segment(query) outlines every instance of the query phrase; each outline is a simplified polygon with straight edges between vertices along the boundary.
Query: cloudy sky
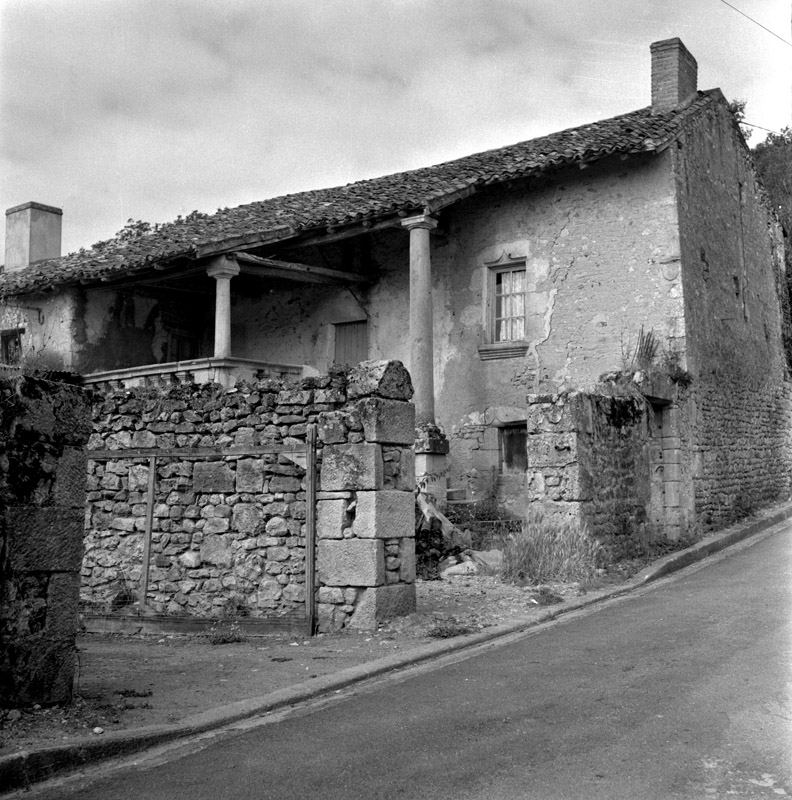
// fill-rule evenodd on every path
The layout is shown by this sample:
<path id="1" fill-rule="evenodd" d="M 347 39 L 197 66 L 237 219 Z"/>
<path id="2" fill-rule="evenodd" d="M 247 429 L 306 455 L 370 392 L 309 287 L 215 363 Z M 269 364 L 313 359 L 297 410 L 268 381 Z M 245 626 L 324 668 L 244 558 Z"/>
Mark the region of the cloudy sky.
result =
<path id="1" fill-rule="evenodd" d="M 720 87 L 728 99 L 747 99 L 747 120 L 774 130 L 792 124 L 791 0 L 728 0 L 731 4 L 786 41 L 781 41 L 720 0 L 235 0 L 0 0 L 0 200 L 3 209 L 31 200 L 64 208 L 64 253 L 110 237 L 130 218 L 162 223 L 196 209 L 206 212 L 284 193 L 339 184 L 434 163 L 643 107 L 649 103 L 649 43 L 678 35 L 699 61 L 699 88 Z M 752 144 L 767 134 L 757 129 Z"/>

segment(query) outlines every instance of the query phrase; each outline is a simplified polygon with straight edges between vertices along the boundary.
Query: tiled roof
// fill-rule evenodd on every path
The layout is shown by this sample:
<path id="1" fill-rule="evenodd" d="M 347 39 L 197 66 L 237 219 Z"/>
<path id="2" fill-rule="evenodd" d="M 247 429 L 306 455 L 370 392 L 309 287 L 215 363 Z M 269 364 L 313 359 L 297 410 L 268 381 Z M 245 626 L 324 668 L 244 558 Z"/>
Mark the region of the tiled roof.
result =
<path id="1" fill-rule="evenodd" d="M 241 250 L 264 241 L 276 241 L 294 236 L 296 232 L 380 221 L 405 212 L 421 212 L 426 206 L 441 205 L 443 198 L 458 192 L 523 177 L 538 175 L 574 163 L 594 161 L 615 154 L 652 152 L 663 148 L 678 135 L 685 122 L 722 96 L 718 90 L 702 93 L 684 109 L 654 114 L 648 108 L 519 143 L 424 168 L 361 181 L 344 186 L 287 195 L 218 211 L 211 215 L 196 215 L 157 227 L 155 231 L 129 241 L 110 240 L 97 247 L 38 263 L 21 270 L 0 275 L 0 296 L 22 294 L 71 283 L 98 281 L 137 273 L 178 257 L 204 255 L 231 245 Z"/>

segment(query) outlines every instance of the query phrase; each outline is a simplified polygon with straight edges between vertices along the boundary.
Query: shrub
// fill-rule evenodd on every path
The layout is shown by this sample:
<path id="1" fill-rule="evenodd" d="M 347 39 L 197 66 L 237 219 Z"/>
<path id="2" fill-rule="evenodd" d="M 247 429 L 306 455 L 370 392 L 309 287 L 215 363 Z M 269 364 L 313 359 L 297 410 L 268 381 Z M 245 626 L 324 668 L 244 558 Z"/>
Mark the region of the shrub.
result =
<path id="1" fill-rule="evenodd" d="M 522 530 L 509 536 L 504 547 L 502 577 L 505 581 L 521 583 L 543 583 L 555 581 L 575 581 L 586 582 L 593 579 L 604 558 L 604 549 L 598 541 L 590 537 L 585 527 L 574 520 L 549 518 L 540 512 L 531 512 L 523 523 Z"/>

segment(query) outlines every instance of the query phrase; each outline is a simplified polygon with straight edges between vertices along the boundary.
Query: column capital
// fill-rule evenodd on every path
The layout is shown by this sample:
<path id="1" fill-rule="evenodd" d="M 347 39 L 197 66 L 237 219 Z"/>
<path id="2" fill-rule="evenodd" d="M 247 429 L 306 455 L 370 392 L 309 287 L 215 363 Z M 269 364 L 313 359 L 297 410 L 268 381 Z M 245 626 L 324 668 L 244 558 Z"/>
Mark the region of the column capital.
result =
<path id="1" fill-rule="evenodd" d="M 401 224 L 409 230 L 415 229 L 417 228 L 431 230 L 436 228 L 438 224 L 438 220 L 433 217 L 426 214 L 421 214 L 402 219 Z"/>
<path id="2" fill-rule="evenodd" d="M 240 267 L 234 256 L 222 255 L 215 258 L 208 266 L 206 271 L 208 276 L 215 278 L 232 278 L 236 276 L 240 273 Z"/>

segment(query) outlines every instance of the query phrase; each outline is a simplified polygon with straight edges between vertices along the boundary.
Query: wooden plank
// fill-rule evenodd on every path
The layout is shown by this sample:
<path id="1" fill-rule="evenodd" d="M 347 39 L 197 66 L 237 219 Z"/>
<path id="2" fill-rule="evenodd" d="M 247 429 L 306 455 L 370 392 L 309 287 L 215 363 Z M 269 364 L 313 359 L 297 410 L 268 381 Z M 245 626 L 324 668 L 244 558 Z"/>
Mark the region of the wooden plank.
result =
<path id="1" fill-rule="evenodd" d="M 283 632 L 308 634 L 307 620 L 303 614 L 290 614 L 279 616 L 256 618 L 249 617 L 205 618 L 174 615 L 146 614 L 108 614 L 84 613 L 80 616 L 88 633 L 155 634 L 211 634 L 212 630 L 222 629 L 233 623 L 245 636 L 262 636 Z"/>
<path id="2" fill-rule="evenodd" d="M 135 459 L 154 456 L 166 458 L 195 459 L 222 458 L 234 458 L 257 455 L 287 453 L 302 454 L 306 453 L 306 444 L 298 445 L 277 445 L 245 446 L 225 448 L 143 448 L 105 449 L 87 450 L 87 458 L 94 460 L 103 460 L 120 458 Z"/>
<path id="3" fill-rule="evenodd" d="M 239 252 L 234 254 L 240 264 L 241 271 L 246 274 L 258 275 L 264 277 L 278 277 L 301 282 L 320 283 L 342 285 L 370 282 L 370 278 L 361 274 L 291 262 L 286 262 L 274 259 L 257 257 L 243 252 Z"/>
<path id="4" fill-rule="evenodd" d="M 317 427 L 314 423 L 307 428 L 307 446 L 308 444 L 306 471 L 306 556 L 305 560 L 306 612 L 308 623 L 309 635 L 314 635 L 316 627 L 315 603 L 316 581 L 316 484 L 317 480 L 316 467 L 316 453 Z"/>
<path id="5" fill-rule="evenodd" d="M 144 536 L 144 543 L 142 559 L 141 582 L 139 601 L 139 605 L 141 609 L 146 607 L 146 601 L 149 583 L 150 557 L 153 522 L 153 514 L 155 498 L 156 468 L 156 456 L 150 456 L 149 461 L 149 471 L 146 504 L 146 510 Z"/>

